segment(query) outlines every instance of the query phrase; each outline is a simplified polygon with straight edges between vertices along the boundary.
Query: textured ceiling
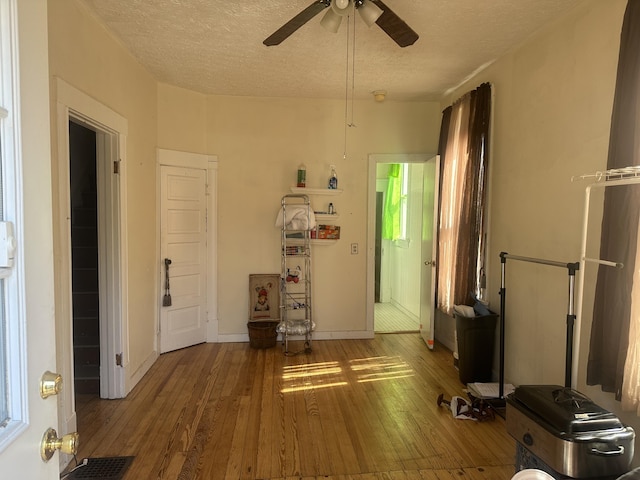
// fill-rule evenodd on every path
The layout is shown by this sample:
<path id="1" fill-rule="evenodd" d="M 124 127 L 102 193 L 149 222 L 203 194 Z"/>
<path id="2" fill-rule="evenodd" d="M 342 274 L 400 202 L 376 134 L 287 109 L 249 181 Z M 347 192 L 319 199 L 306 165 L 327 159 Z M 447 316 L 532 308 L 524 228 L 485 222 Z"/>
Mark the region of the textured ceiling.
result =
<path id="1" fill-rule="evenodd" d="M 335 35 L 320 27 L 321 12 L 278 46 L 265 47 L 261 41 L 316 0 L 80 0 L 131 52 L 159 81 L 208 94 L 277 97 L 344 98 L 347 90 L 357 98 L 368 98 L 373 90 L 386 90 L 389 100 L 424 100 L 435 99 L 542 28 L 578 4 L 581 0 L 385 0 L 385 4 L 421 36 L 414 45 L 400 49 L 376 24 L 370 28 L 355 14 L 355 65 L 347 66 L 347 30 L 345 21 Z"/>

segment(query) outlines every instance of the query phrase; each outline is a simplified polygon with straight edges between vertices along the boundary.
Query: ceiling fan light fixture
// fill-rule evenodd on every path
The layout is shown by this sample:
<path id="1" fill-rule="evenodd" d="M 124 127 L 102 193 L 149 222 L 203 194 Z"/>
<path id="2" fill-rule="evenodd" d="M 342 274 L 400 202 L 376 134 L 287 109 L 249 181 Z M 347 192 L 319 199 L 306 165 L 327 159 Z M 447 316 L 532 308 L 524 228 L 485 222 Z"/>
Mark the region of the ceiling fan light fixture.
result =
<path id="1" fill-rule="evenodd" d="M 386 97 L 387 91 L 385 90 L 375 90 L 377 91 L 373 91 L 372 93 L 376 102 L 380 103 L 384 101 Z"/>
<path id="2" fill-rule="evenodd" d="M 328 9 L 323 17 L 320 22 L 321 26 L 330 32 L 337 33 L 340 26 L 343 17 L 335 13 L 332 9 Z"/>
<path id="3" fill-rule="evenodd" d="M 383 11 L 379 7 L 369 0 L 364 0 L 358 7 L 357 9 L 361 17 L 367 26 L 371 27 L 378 19 L 382 15 Z"/>
<path id="4" fill-rule="evenodd" d="M 330 9 L 336 14 L 340 16 L 347 16 L 351 12 L 353 4 L 351 0 L 333 0 L 331 3 Z"/>

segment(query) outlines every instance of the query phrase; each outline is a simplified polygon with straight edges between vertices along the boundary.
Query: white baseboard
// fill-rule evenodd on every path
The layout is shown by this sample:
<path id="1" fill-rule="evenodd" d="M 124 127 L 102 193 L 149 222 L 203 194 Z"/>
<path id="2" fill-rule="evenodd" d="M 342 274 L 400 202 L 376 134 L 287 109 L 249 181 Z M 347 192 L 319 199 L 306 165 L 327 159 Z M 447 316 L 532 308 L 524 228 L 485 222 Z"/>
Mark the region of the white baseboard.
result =
<path id="1" fill-rule="evenodd" d="M 219 343 L 219 332 L 218 334 L 219 321 L 216 319 L 208 319 L 207 324 L 206 339 L 207 343 Z"/>
<path id="2" fill-rule="evenodd" d="M 135 372 L 131 373 L 127 371 L 125 377 L 125 397 L 130 392 L 143 377 L 148 371 L 157 359 L 159 355 L 157 350 L 154 350 L 145 360 L 139 368 Z M 128 370 L 130 363 L 124 368 Z"/>
<path id="3" fill-rule="evenodd" d="M 374 338 L 374 331 L 337 331 L 335 332 L 313 332 L 312 338 L 315 340 L 331 340 L 354 339 L 369 339 Z M 236 343 L 249 342 L 249 335 L 248 334 L 227 334 L 217 335 L 218 338 L 217 343 Z M 291 336 L 292 340 L 302 339 L 302 336 Z M 216 342 L 211 342 L 208 340 L 209 343 L 214 343 Z"/>

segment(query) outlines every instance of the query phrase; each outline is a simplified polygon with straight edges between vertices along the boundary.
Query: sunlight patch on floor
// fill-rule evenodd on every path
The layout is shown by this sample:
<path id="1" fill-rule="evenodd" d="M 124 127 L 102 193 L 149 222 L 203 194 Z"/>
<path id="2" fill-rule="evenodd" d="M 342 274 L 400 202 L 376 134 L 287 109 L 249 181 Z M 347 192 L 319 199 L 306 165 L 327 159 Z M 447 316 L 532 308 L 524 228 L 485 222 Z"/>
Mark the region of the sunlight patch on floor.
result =
<path id="1" fill-rule="evenodd" d="M 350 384 L 342 366 L 337 362 L 314 363 L 288 366 L 284 366 L 282 378 L 284 384 L 281 393 L 287 393 L 324 388 L 342 387 Z M 397 356 L 392 357 L 386 356 L 350 360 L 347 369 L 357 374 L 356 382 L 360 383 L 395 380 L 410 377 L 416 374 L 409 364 Z"/>

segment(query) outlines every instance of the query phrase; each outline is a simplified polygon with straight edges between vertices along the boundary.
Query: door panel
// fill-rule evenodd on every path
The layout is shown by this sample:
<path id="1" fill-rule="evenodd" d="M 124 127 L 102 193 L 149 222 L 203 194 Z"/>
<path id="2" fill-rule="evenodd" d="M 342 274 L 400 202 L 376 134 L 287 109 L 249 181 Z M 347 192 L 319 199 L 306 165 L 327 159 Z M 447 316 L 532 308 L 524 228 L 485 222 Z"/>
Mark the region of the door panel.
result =
<path id="1" fill-rule="evenodd" d="M 422 261 L 421 280 L 422 288 L 420 333 L 429 348 L 433 350 L 434 342 L 435 304 L 435 286 L 437 234 L 437 213 L 439 189 L 439 155 L 431 159 L 425 164 L 423 189 L 424 195 L 422 237 Z"/>
<path id="2" fill-rule="evenodd" d="M 206 247 L 206 174 L 204 170 L 180 167 L 161 166 L 161 253 L 162 275 L 160 298 L 170 295 L 170 306 L 161 301 L 160 320 L 160 345 L 161 353 L 189 346 L 206 341 L 206 308 L 207 304 L 206 273 L 207 264 Z M 166 278 L 165 259 L 169 259 L 169 292 L 166 291 Z"/>
<path id="3" fill-rule="evenodd" d="M 0 69 L 3 73 L 0 83 L 0 157 L 2 161 L 2 199 L 3 219 L 13 223 L 16 249 L 13 266 L 5 269 L 1 300 L 4 316 L 0 323 L 6 334 L 5 345 L 0 345 L 0 353 L 6 362 L 6 369 L 0 376 L 6 385 L 7 415 L 0 427 L 0 476 L 4 478 L 51 480 L 58 478 L 58 455 L 48 462 L 42 461 L 39 453 L 41 440 L 47 428 L 57 428 L 57 397 L 41 398 L 39 384 L 44 371 L 56 371 L 56 360 L 54 312 L 53 241 L 49 110 L 49 74 L 46 61 L 47 55 L 47 2 L 0 1 Z"/>

